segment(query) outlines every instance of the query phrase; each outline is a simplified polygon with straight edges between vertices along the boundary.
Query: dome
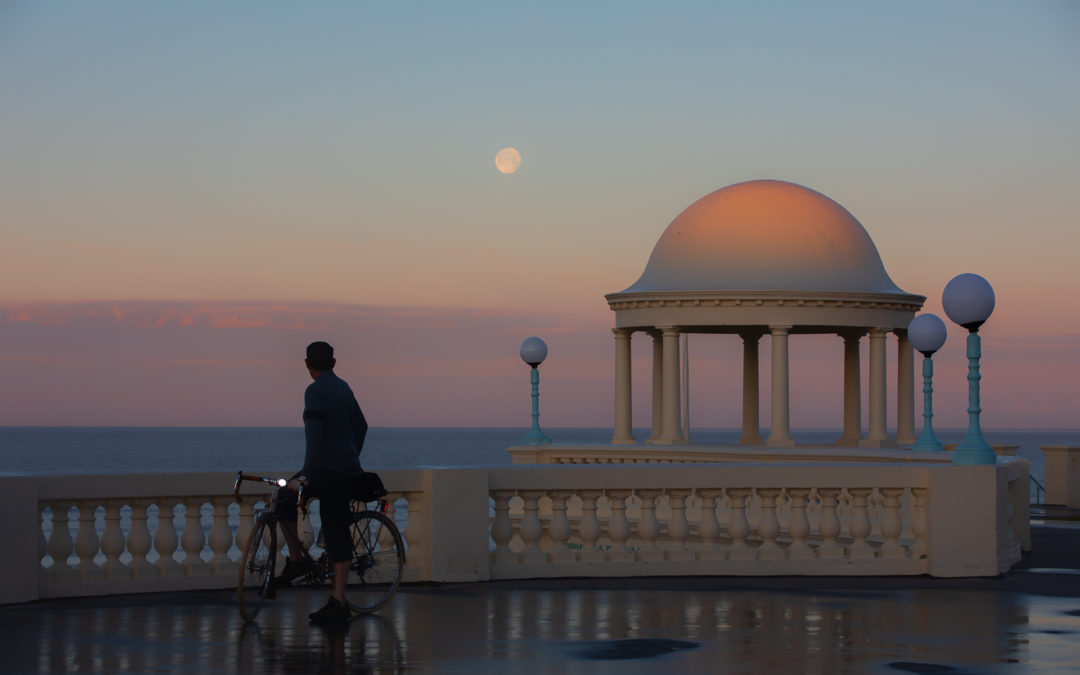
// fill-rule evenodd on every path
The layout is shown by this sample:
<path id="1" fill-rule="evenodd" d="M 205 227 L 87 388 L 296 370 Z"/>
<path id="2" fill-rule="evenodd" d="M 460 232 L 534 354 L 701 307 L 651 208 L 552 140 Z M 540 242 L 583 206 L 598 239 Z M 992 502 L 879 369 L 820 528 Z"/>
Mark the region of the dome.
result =
<path id="1" fill-rule="evenodd" d="M 657 241 L 642 277 L 624 292 L 780 290 L 785 291 L 829 291 L 867 293 L 903 293 L 888 276 L 873 241 L 858 220 L 834 200 L 803 186 L 777 180 L 755 180 L 732 185 L 715 191 L 696 201 L 675 218 Z"/>

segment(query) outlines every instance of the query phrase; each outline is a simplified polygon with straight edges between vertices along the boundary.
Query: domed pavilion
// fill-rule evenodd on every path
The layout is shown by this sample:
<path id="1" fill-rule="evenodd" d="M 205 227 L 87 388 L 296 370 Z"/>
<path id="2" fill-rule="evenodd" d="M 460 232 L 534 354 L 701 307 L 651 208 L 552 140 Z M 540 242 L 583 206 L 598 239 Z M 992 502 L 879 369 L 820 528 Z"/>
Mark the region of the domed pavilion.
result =
<path id="1" fill-rule="evenodd" d="M 742 425 L 741 445 L 790 446 L 788 340 L 804 334 L 835 334 L 843 342 L 844 428 L 838 446 L 886 447 L 914 442 L 914 386 L 913 351 L 905 330 L 926 297 L 904 292 L 890 278 L 868 233 L 855 217 L 835 201 L 806 187 L 777 180 L 756 180 L 731 185 L 708 194 L 686 208 L 662 233 L 640 278 L 631 287 L 605 296 L 615 315 L 616 397 L 613 443 L 633 443 L 630 342 L 635 333 L 646 333 L 652 338 L 652 433 L 646 442 L 661 444 L 685 443 L 688 437 L 681 420 L 679 340 L 683 333 L 738 334 L 743 341 Z M 767 442 L 760 436 L 758 343 L 765 333 L 771 337 L 771 425 Z M 886 433 L 886 341 L 891 333 L 897 341 L 897 437 L 891 440 Z M 869 335 L 869 429 L 864 438 L 861 430 L 860 344 Z"/>

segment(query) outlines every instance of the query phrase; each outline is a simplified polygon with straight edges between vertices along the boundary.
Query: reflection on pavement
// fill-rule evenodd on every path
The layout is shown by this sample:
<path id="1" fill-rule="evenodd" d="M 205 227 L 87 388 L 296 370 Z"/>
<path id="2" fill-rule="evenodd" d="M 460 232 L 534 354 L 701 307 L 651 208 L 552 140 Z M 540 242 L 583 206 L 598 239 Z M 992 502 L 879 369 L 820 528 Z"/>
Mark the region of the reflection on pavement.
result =
<path id="1" fill-rule="evenodd" d="M 323 604 L 323 592 L 287 591 L 265 607 L 257 623 L 244 625 L 228 592 L 69 600 L 0 607 L 0 635 L 4 636 L 4 673 L 166 673 L 221 672 L 275 674 L 308 673 L 496 672 L 651 673 L 668 666 L 684 672 L 987 672 L 1060 672 L 1072 667 L 1080 653 L 1080 601 L 1076 599 L 982 590 L 779 591 L 679 590 L 519 590 L 478 584 L 405 589 L 378 615 L 357 617 L 349 626 L 327 629 L 309 626 L 306 614 Z"/>

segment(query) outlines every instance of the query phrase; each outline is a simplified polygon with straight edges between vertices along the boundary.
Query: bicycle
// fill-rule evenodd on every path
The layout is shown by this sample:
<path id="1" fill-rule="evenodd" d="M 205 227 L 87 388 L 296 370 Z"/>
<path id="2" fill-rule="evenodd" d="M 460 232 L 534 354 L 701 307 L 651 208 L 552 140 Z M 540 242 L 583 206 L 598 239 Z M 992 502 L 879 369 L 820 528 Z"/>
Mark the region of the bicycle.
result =
<path id="1" fill-rule="evenodd" d="M 398 590 L 405 562 L 405 551 L 402 537 L 394 522 L 387 516 L 388 502 L 380 497 L 372 511 L 365 502 L 356 499 L 350 502 L 350 531 L 353 549 L 347 582 L 347 605 L 355 613 L 372 613 L 384 607 Z M 266 600 L 276 598 L 275 571 L 283 550 L 277 539 L 278 518 L 272 507 L 273 489 L 265 507 L 255 512 L 255 524 L 246 543 L 240 560 L 237 597 L 239 611 L 246 621 L 254 621 Z M 302 579 L 313 589 L 333 578 L 333 567 L 324 551 L 316 562 L 305 548 L 304 555 L 314 563 L 311 570 Z M 245 474 L 240 470 L 234 483 L 234 498 L 240 503 L 239 489 L 243 481 L 263 482 L 278 487 L 284 487 L 288 481 Z M 301 487 L 299 502 L 303 513 L 307 515 L 307 500 Z"/>

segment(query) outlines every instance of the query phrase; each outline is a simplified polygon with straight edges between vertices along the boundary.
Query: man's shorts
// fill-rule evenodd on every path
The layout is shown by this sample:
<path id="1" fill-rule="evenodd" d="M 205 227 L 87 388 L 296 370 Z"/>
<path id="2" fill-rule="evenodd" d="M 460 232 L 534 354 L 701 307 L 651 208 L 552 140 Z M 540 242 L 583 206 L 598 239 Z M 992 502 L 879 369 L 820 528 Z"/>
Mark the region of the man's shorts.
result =
<path id="1" fill-rule="evenodd" d="M 331 562 L 350 561 L 352 554 L 352 544 L 349 532 L 350 499 L 358 477 L 347 473 L 331 471 L 321 471 L 308 478 L 305 494 L 320 501 L 320 510 L 323 537 L 325 541 L 328 558 Z M 274 510 L 281 522 L 296 523 L 297 517 L 298 493 L 283 487 L 277 490 L 274 500 Z"/>

